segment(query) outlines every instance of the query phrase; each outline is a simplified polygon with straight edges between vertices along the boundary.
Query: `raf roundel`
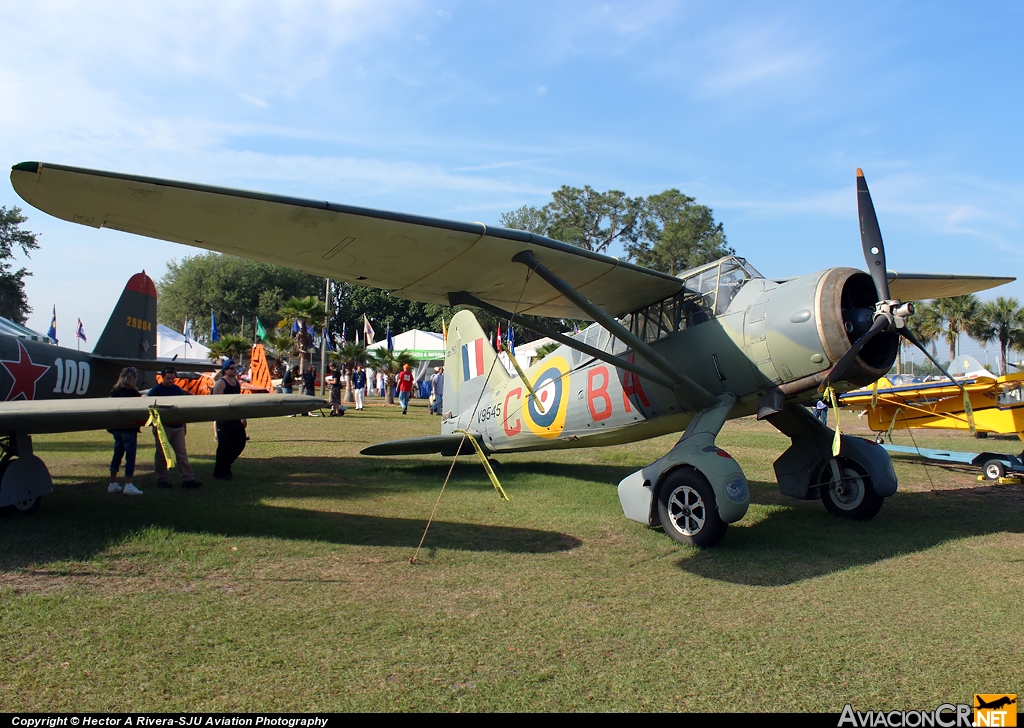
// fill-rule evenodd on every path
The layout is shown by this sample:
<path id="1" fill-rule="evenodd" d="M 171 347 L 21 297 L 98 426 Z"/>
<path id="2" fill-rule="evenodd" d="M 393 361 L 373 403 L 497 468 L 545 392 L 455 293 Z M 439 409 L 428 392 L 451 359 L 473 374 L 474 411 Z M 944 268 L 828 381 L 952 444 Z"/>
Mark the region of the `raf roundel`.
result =
<path id="1" fill-rule="evenodd" d="M 565 394 L 568 388 L 569 366 L 563 357 L 551 357 L 545 361 L 545 366 L 531 383 L 537 396 L 537 401 L 528 396 L 525 411 L 525 420 L 528 427 L 534 434 L 546 438 L 557 438 L 562 432 L 565 425 L 567 409 L 567 398 Z"/>

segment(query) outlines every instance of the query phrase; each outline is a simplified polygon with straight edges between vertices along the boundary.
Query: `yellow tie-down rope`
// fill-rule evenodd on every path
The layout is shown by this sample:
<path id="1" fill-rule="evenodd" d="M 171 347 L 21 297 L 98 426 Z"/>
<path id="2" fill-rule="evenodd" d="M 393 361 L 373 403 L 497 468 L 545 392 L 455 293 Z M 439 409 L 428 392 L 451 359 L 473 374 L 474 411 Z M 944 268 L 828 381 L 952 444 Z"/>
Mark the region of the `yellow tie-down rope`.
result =
<path id="1" fill-rule="evenodd" d="M 472 434 L 465 430 L 455 430 L 456 433 L 462 433 L 472 444 L 481 461 L 483 466 L 496 490 L 505 501 L 510 500 L 502 488 L 487 458 L 479 444 Z"/>
<path id="2" fill-rule="evenodd" d="M 158 438 L 168 469 L 172 470 L 176 468 L 176 457 L 168 438 L 157 407 L 151 406 L 149 409 L 149 417 L 144 426 L 153 426 L 157 433 Z"/>
<path id="3" fill-rule="evenodd" d="M 835 431 L 832 449 L 832 453 L 833 457 L 837 457 L 840 453 L 841 447 L 841 434 L 840 427 L 839 410 L 835 391 L 833 387 L 829 386 L 825 388 L 824 395 L 826 402 L 830 402 L 835 416 Z"/>

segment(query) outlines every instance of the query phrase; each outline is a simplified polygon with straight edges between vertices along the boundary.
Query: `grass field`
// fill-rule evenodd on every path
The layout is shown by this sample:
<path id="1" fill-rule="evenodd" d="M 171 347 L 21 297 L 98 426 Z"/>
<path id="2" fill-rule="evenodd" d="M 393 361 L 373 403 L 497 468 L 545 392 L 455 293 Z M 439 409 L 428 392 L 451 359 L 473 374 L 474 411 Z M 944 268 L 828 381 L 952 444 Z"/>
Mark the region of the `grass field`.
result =
<path id="1" fill-rule="evenodd" d="M 140 498 L 105 493 L 112 439 L 104 432 L 37 437 L 36 450 L 54 474 L 56 488 L 33 517 L 0 519 L 0 704 L 7 710 L 253 711 L 548 710 L 784 711 L 932 707 L 942 702 L 969 702 L 974 692 L 1023 692 L 1024 486 L 983 486 L 973 473 L 896 460 L 901 490 L 870 523 L 847 523 L 827 515 L 820 502 L 799 502 L 779 496 L 770 465 L 788 442 L 771 427 L 747 419 L 728 423 L 718 441 L 744 466 L 753 490 L 750 512 L 713 551 L 692 550 L 621 516 L 615 485 L 623 476 L 667 452 L 675 438 L 602 449 L 504 456 L 498 474 L 512 502 L 501 502 L 476 461 L 460 457 L 416 566 L 409 564 L 451 461 L 436 457 L 373 459 L 356 454 L 369 442 L 436 433 L 438 421 L 416 405 L 409 414 L 374 404 L 340 419 L 292 418 L 250 421 L 251 440 L 229 483 L 212 480 L 212 425 L 190 427 L 189 452 L 204 487 L 194 491 L 155 488 L 150 433 L 140 433 Z M 974 440 L 958 434 L 915 434 L 920 445 L 1019 452 L 1017 439 Z M 861 427 L 844 412 L 844 427 Z"/>

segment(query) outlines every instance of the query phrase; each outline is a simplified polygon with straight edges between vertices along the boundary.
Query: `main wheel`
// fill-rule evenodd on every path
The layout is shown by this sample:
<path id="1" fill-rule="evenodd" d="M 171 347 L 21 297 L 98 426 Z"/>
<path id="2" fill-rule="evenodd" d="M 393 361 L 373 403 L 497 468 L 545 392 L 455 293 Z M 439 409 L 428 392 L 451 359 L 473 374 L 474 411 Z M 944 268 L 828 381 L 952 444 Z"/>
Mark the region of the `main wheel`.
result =
<path id="1" fill-rule="evenodd" d="M 26 500 L 8 505 L 0 508 L 0 516 L 6 516 L 29 515 L 35 512 L 39 509 L 41 502 L 41 496 L 35 498 Z M 0 481 L 13 460 L 9 457 L 5 457 L 0 462 Z"/>
<path id="2" fill-rule="evenodd" d="M 40 506 L 42 498 L 37 496 L 36 498 L 19 502 L 0 508 L 0 512 L 4 515 L 29 515 L 37 511 Z"/>
<path id="3" fill-rule="evenodd" d="M 718 543 L 726 533 L 727 525 L 719 516 L 715 494 L 705 477 L 696 471 L 680 468 L 670 474 L 660 488 L 658 508 L 661 522 L 666 534 L 678 542 L 701 547 L 709 547 Z"/>
<path id="4" fill-rule="evenodd" d="M 999 460 L 993 459 L 987 461 L 983 466 L 983 472 L 986 479 L 995 481 L 1005 476 L 1006 470 L 1004 463 Z"/>
<path id="5" fill-rule="evenodd" d="M 838 465 L 841 478 L 836 482 L 831 466 L 826 463 L 820 487 L 822 501 L 826 509 L 835 516 L 856 520 L 866 521 L 874 517 L 881 508 L 885 499 L 874 491 L 870 478 L 860 465 L 854 461 L 844 458 L 838 458 Z"/>

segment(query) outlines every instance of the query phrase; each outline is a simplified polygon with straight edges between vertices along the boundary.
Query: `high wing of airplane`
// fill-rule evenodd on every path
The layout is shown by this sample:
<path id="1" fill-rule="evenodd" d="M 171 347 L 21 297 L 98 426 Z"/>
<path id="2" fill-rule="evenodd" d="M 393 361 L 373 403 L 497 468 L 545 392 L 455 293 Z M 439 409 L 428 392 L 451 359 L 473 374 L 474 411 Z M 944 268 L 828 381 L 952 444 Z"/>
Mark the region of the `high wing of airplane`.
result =
<path id="1" fill-rule="evenodd" d="M 131 366 L 144 371 L 156 371 L 170 363 L 182 370 L 211 370 L 218 367 L 206 361 L 157 359 L 156 334 L 156 286 L 144 271 L 130 278 L 92 353 L 0 334 L 0 438 L 0 508 L 28 514 L 38 509 L 41 497 L 52 491 L 52 480 L 44 463 L 33 454 L 31 436 L 35 434 L 140 426 L 148 419 L 150 407 L 156 407 L 165 423 L 242 419 L 302 413 L 325 405 L 324 400 L 294 395 L 265 395 L 259 398 L 237 396 L 208 398 L 178 397 L 109 399 L 109 393 L 123 367 Z"/>
<path id="2" fill-rule="evenodd" d="M 877 439 L 881 441 L 885 433 L 905 429 L 947 429 L 969 431 L 971 425 L 964 405 L 964 394 L 968 396 L 976 431 L 980 433 L 1015 434 L 1024 442 L 1024 373 L 1013 373 L 997 376 L 989 372 L 970 356 L 955 361 L 949 368 L 957 384 L 946 380 L 932 381 L 903 381 L 898 374 L 891 379 L 884 377 L 872 385 L 842 394 L 838 400 L 841 406 L 865 410 L 870 428 L 879 434 Z"/>
<path id="3" fill-rule="evenodd" d="M 489 453 L 614 444 L 682 431 L 682 438 L 666 456 L 621 481 L 618 491 L 626 517 L 663 528 L 675 540 L 703 546 L 715 544 L 748 509 L 749 495 L 743 470 L 714 440 L 728 418 L 757 414 L 791 438 L 792 445 L 774 464 L 781 491 L 801 499 L 819 498 L 835 515 L 862 520 L 873 517 L 898 485 L 887 453 L 873 443 L 844 435 L 833 445 L 834 432 L 817 421 L 803 406 L 825 384 L 842 391 L 874 381 L 891 368 L 902 336 L 918 343 L 906 323 L 914 311 L 909 299 L 971 293 L 1014 280 L 1006 277 L 887 273 L 881 234 L 863 173 L 856 173 L 862 244 L 868 271 L 837 267 L 784 281 L 767 280 L 742 258 L 731 256 L 674 277 L 526 232 L 279 196 L 26 161 L 12 168 L 12 185 L 27 203 L 62 219 L 97 228 L 105 227 L 269 262 L 344 281 L 383 288 L 402 298 L 482 308 L 563 345 L 517 380 L 505 373 L 471 312 L 461 312 L 453 319 L 446 347 L 447 384 L 441 435 L 368 447 L 364 454 L 455 453 L 463 446 L 463 432 L 471 433 Z M 597 323 L 570 337 L 523 318 L 523 314 L 588 319 Z"/>

